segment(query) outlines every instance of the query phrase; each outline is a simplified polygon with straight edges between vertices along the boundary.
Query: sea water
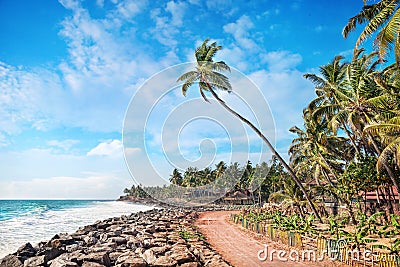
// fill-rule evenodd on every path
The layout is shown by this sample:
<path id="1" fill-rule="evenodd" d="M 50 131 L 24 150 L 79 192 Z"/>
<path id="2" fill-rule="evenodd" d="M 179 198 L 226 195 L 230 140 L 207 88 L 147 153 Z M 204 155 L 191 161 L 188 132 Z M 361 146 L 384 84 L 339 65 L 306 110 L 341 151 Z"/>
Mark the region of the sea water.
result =
<path id="1" fill-rule="evenodd" d="M 132 203 L 116 201 L 90 200 L 0 200 L 0 258 L 16 251 L 18 247 L 28 242 L 34 245 L 41 241 L 48 240 L 58 233 L 72 233 L 82 226 L 92 224 L 98 220 L 102 220 L 123 215 L 128 215 L 135 212 L 144 211 L 154 208 L 149 206 L 140 205 Z"/>

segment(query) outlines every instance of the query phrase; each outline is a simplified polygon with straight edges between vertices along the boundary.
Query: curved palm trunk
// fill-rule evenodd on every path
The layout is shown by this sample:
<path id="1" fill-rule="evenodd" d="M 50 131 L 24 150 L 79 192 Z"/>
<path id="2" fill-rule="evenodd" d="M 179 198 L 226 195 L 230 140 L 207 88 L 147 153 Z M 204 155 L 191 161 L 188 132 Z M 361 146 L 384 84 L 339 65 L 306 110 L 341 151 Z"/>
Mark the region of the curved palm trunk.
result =
<path id="1" fill-rule="evenodd" d="M 355 141 L 351 135 L 350 131 L 347 129 L 346 124 L 343 123 L 343 128 L 345 132 L 349 139 L 350 139 L 351 143 L 355 149 L 355 150 L 358 155 L 360 154 L 360 150 L 358 146 L 356 145 Z"/>
<path id="2" fill-rule="evenodd" d="M 383 165 L 385 168 L 387 172 L 398 192 L 399 202 L 400 204 L 400 188 L 398 183 L 396 179 L 396 177 L 392 170 L 389 166 L 385 161 L 383 161 Z M 381 151 L 373 138 L 369 132 L 368 135 L 368 136 L 371 140 L 371 142 L 375 150 L 378 154 L 379 156 L 381 153 Z"/>
<path id="3" fill-rule="evenodd" d="M 256 132 L 259 137 L 266 143 L 268 147 L 281 163 L 287 170 L 294 181 L 299 187 L 306 199 L 313 212 L 320 222 L 322 223 L 322 220 L 315 206 L 311 200 L 303 185 L 301 183 L 292 169 L 278 153 L 266 137 L 262 134 L 260 130 L 256 127 L 248 120 L 229 107 L 216 93 L 212 88 L 210 84 L 207 83 L 208 88 L 213 96 L 224 108 L 237 117 L 243 122 L 247 124 L 252 130 Z"/>
<path id="4" fill-rule="evenodd" d="M 333 176 L 336 180 L 337 182 L 338 180 L 338 178 L 336 174 L 332 168 L 327 161 L 322 155 L 319 151 L 318 152 L 317 150 L 318 154 L 327 167 L 329 171 Z M 333 184 L 330 178 L 329 179 L 329 181 L 332 186 L 333 186 Z M 329 175 L 327 176 L 329 177 Z"/>

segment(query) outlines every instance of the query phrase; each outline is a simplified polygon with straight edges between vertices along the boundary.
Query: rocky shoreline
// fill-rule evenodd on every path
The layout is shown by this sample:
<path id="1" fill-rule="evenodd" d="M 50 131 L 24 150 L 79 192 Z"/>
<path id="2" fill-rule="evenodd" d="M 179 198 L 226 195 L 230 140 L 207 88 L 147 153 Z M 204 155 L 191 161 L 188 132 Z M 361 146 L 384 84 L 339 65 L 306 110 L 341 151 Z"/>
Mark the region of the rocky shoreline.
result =
<path id="1" fill-rule="evenodd" d="M 144 267 L 148 266 L 161 267 L 179 266 L 186 267 L 209 266 L 230 266 L 204 239 L 194 226 L 194 222 L 198 216 L 199 211 L 220 209 L 216 207 L 191 209 L 175 208 L 170 207 L 135 213 L 130 215 L 112 218 L 79 228 L 76 232 L 68 234 L 57 234 L 50 240 L 41 242 L 34 247 L 29 243 L 22 246 L 14 253 L 8 255 L 0 260 L 0 267 L 40 266 L 49 267 L 75 267 L 79 266 L 90 267 L 116 266 L 121 267 Z"/>

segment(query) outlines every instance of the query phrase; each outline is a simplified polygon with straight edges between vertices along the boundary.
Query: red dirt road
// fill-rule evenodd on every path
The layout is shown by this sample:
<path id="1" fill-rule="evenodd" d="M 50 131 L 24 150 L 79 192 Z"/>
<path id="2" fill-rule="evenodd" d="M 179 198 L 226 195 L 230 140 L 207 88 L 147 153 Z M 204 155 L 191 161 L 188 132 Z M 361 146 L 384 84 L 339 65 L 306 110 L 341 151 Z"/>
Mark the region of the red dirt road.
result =
<path id="1" fill-rule="evenodd" d="M 314 262 L 306 261 L 294 262 L 289 259 L 286 262 L 279 260 L 277 254 L 273 254 L 273 258 L 272 262 L 269 257 L 264 261 L 258 260 L 258 254 L 260 250 L 265 250 L 265 244 L 268 244 L 268 255 L 271 255 L 271 251 L 274 249 L 278 250 L 282 249 L 289 252 L 290 250 L 280 247 L 266 237 L 257 237 L 253 234 L 239 226 L 233 224 L 228 221 L 229 216 L 233 211 L 218 211 L 214 212 L 205 212 L 201 213 L 196 223 L 200 231 L 215 250 L 219 252 L 225 260 L 235 267 L 246 267 L 261 266 L 282 267 L 297 266 L 302 267 L 306 266 L 311 267 L 332 266 L 345 266 L 338 263 L 329 261 L 327 262 Z M 260 257 L 265 256 L 265 254 L 261 254 Z M 288 254 L 286 254 L 286 258 L 288 258 Z"/>

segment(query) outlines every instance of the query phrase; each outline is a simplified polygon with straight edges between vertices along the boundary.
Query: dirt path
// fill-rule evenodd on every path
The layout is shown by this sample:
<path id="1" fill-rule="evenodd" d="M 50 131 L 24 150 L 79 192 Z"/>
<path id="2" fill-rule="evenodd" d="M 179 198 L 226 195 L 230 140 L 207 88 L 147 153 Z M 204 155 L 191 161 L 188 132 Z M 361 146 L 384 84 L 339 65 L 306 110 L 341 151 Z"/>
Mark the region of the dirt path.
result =
<path id="1" fill-rule="evenodd" d="M 201 233 L 205 236 L 207 240 L 223 257 L 227 262 L 236 267 L 270 266 L 273 267 L 306 266 L 310 267 L 333 266 L 345 266 L 338 263 L 334 263 L 330 261 L 321 263 L 306 261 L 294 262 L 287 258 L 289 252 L 287 248 L 279 247 L 266 237 L 258 237 L 246 230 L 229 222 L 228 219 L 231 211 L 218 211 L 216 212 L 205 212 L 201 213 L 196 223 Z M 285 258 L 289 260 L 286 262 L 278 259 L 278 255 L 275 253 L 271 262 L 269 257 L 273 249 L 277 250 L 282 249 L 288 251 Z M 268 244 L 268 258 L 264 261 L 258 260 L 258 254 L 260 250 L 265 250 L 265 244 Z M 262 252 L 261 257 L 266 256 Z"/>

